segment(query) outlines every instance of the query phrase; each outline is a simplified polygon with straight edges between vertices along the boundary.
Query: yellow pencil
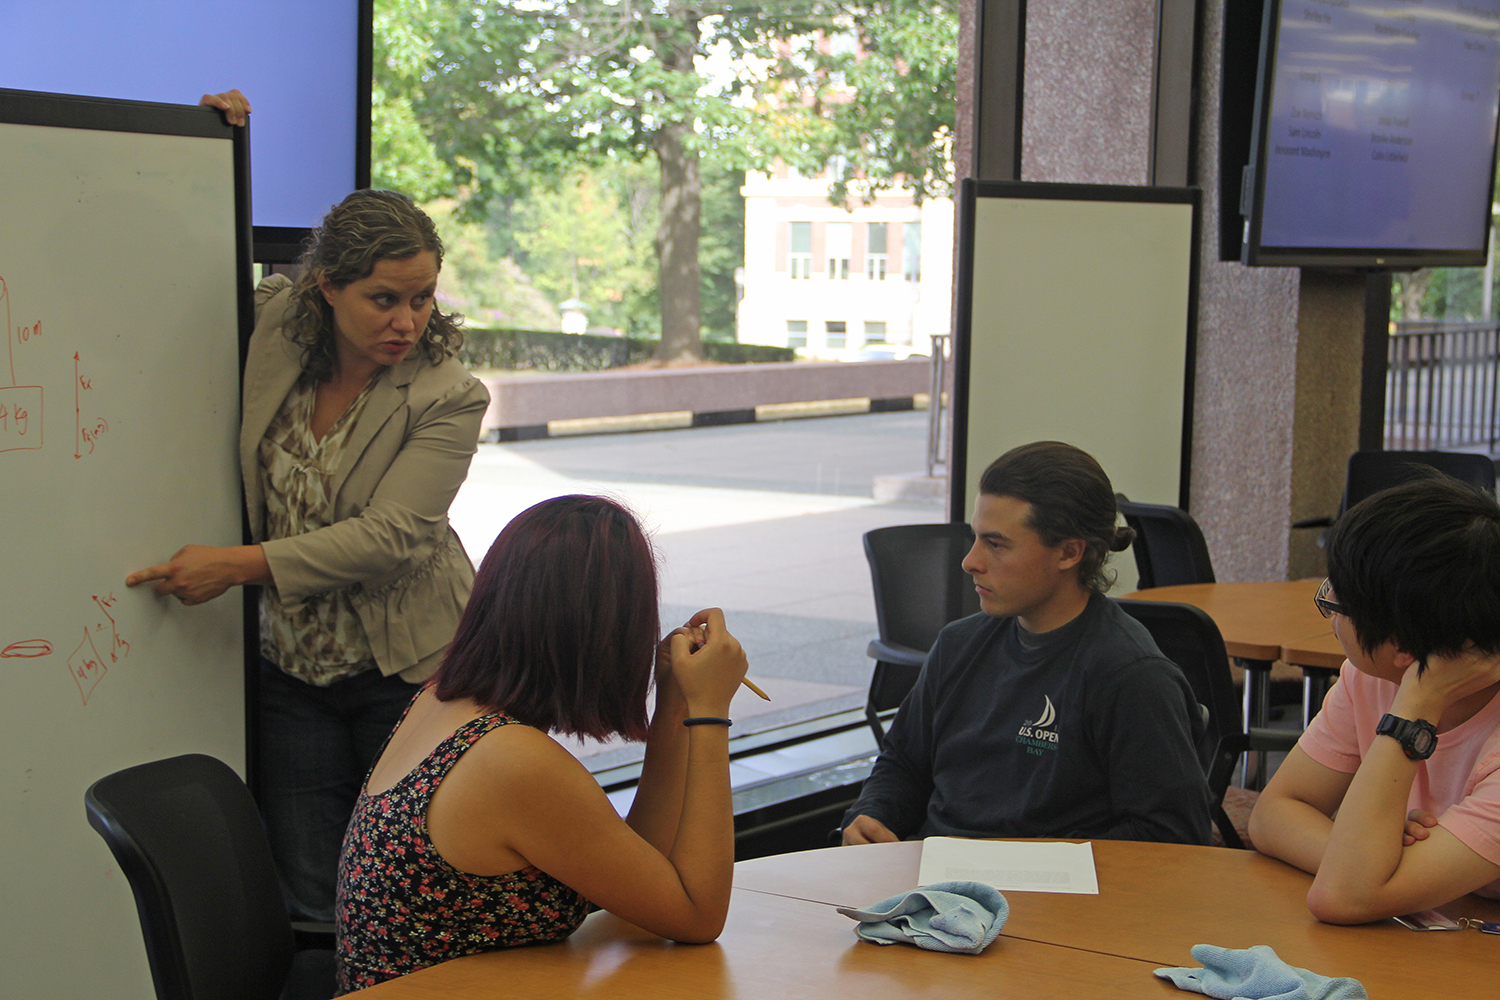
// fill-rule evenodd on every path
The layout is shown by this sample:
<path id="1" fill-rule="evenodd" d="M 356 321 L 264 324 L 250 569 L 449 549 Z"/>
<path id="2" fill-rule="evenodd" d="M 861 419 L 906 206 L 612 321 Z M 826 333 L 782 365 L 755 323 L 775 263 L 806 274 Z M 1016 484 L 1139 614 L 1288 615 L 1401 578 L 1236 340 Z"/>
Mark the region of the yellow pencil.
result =
<path id="1" fill-rule="evenodd" d="M 747 678 L 742 678 L 742 684 L 762 699 L 767 701 L 771 700 L 767 694 L 759 687 Z"/>

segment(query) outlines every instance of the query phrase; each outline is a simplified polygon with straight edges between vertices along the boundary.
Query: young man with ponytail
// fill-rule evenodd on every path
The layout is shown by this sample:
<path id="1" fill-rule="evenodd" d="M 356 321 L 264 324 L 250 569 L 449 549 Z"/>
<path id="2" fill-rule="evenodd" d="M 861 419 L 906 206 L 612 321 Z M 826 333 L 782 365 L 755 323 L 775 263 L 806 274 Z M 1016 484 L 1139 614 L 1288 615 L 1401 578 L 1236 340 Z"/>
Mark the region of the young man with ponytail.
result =
<path id="1" fill-rule="evenodd" d="M 1126 549 L 1134 533 L 1118 526 L 1113 489 L 1104 471 L 1089 454 L 1061 442 L 1039 442 L 1012 449 L 989 466 L 981 478 L 972 523 L 976 540 L 962 563 L 979 593 L 982 613 L 951 624 L 939 635 L 915 686 L 898 711 L 860 798 L 845 816 L 844 844 L 862 844 L 925 836 L 1093 838 L 1208 843 L 1210 798 L 1195 748 L 1204 724 L 1196 701 L 1180 669 L 1164 658 L 1144 628 L 1103 595 L 1111 580 L 1104 567 L 1110 552 Z"/>

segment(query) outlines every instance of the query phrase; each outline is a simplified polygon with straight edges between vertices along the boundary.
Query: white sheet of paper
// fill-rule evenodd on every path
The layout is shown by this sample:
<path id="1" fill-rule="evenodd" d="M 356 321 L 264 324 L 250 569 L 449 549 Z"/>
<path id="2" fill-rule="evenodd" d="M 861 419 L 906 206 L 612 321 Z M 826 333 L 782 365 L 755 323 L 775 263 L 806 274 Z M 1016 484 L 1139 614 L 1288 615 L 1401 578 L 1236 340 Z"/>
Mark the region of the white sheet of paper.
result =
<path id="1" fill-rule="evenodd" d="M 1029 891 L 1086 894 L 1099 894 L 1091 844 L 991 841 L 944 837 L 931 837 L 924 840 L 919 875 L 919 884 L 924 886 L 946 881 L 978 881 L 1004 891 Z"/>

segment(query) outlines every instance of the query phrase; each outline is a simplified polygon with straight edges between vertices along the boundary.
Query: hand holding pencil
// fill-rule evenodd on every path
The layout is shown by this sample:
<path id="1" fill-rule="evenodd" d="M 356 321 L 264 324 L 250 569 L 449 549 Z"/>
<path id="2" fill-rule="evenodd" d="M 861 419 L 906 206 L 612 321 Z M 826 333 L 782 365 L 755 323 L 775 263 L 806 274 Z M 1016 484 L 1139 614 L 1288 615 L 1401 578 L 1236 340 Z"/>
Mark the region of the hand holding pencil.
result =
<path id="1" fill-rule="evenodd" d="M 685 625 L 674 631 L 687 635 L 691 644 L 691 648 L 694 652 L 702 647 L 707 639 L 707 623 L 699 625 Z M 770 696 L 747 677 L 741 678 L 741 684 L 763 700 L 770 702 Z"/>

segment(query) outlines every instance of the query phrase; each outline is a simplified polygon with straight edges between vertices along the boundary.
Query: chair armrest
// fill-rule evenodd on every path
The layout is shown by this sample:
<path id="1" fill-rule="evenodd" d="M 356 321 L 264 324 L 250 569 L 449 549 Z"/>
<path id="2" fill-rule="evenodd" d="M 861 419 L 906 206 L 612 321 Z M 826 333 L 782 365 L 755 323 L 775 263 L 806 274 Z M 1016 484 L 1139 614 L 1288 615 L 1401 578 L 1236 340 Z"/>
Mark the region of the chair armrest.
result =
<path id="1" fill-rule="evenodd" d="M 1252 751 L 1287 752 L 1295 746 L 1301 733 L 1294 730 L 1263 728 L 1251 728 L 1247 736 L 1246 749 Z"/>
<path id="2" fill-rule="evenodd" d="M 1333 518 L 1329 516 L 1323 516 L 1319 517 L 1307 518 L 1292 522 L 1291 528 L 1296 529 L 1325 528 L 1331 527 L 1333 522 Z"/>
<path id="3" fill-rule="evenodd" d="M 900 644 L 876 638 L 870 642 L 867 648 L 867 655 L 873 659 L 902 666 L 919 668 L 925 663 L 926 653 Z"/>

